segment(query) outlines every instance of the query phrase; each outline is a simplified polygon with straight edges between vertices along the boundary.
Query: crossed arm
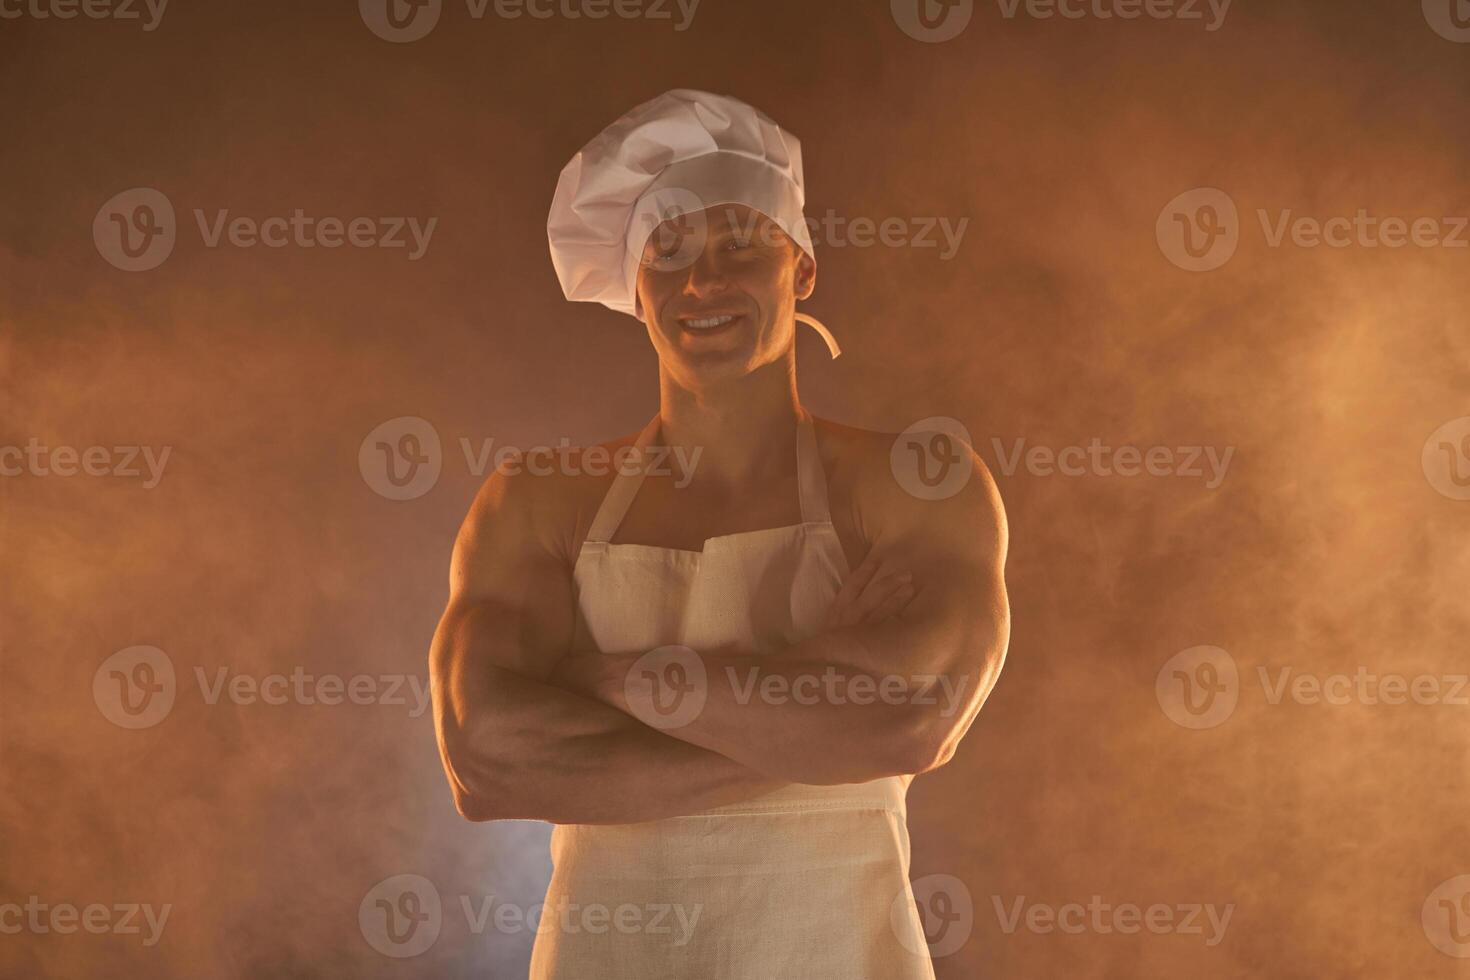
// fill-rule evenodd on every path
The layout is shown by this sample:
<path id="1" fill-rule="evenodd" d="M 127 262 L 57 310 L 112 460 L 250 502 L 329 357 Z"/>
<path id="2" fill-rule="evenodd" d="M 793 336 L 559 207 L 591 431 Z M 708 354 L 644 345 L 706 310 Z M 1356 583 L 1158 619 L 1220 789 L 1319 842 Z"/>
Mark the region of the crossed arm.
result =
<path id="1" fill-rule="evenodd" d="M 974 459 L 975 477 L 956 497 L 922 502 L 906 495 L 884 469 L 854 489 L 871 555 L 844 586 L 826 632 L 766 657 L 735 651 L 699 651 L 708 682 L 705 704 L 693 721 L 665 731 L 640 722 L 627 698 L 629 670 L 640 655 L 569 654 L 576 608 L 570 576 L 526 477 L 494 476 L 482 491 L 459 534 L 451 574 L 451 597 L 431 650 L 431 683 L 441 755 L 459 811 L 471 820 L 529 818 L 561 823 L 628 823 L 686 814 L 759 796 L 792 782 L 819 784 L 860 782 L 889 775 L 929 771 L 947 761 L 996 681 L 1009 635 L 1003 579 L 1005 528 L 997 494 L 984 466 Z M 913 590 L 879 569 L 913 569 Z M 818 697 L 763 697 L 772 688 L 794 695 L 819 691 Z"/>

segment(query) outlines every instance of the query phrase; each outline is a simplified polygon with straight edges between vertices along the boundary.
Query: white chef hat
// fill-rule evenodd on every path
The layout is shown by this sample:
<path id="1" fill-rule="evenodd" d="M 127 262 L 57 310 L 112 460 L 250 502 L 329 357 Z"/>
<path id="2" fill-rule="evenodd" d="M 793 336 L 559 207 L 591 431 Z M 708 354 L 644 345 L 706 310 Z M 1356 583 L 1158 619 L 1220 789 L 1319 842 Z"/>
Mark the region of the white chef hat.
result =
<path id="1" fill-rule="evenodd" d="M 551 257 L 567 300 L 599 302 L 622 313 L 636 316 L 636 286 L 639 264 L 647 240 L 661 221 L 722 204 L 743 204 L 765 215 L 782 228 L 809 256 L 815 252 L 804 214 L 804 184 L 800 141 L 758 110 L 733 98 L 690 89 L 675 89 L 637 107 L 607 127 L 575 154 L 560 174 L 547 224 Z M 795 316 L 819 330 L 834 357 L 841 352 L 830 332 L 812 317 L 799 313 Z"/>

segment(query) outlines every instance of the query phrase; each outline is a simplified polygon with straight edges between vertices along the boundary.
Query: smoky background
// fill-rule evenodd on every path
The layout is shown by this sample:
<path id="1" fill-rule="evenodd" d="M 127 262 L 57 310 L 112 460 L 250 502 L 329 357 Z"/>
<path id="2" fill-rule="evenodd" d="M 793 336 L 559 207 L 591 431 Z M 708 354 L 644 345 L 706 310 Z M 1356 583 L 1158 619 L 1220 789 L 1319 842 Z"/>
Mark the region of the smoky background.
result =
<path id="1" fill-rule="evenodd" d="M 372 34 L 352 4 L 173 2 L 155 31 L 109 20 L 3 20 L 0 45 L 0 445 L 172 447 L 164 478 L 0 477 L 0 902 L 173 904 L 163 937 L 27 934 L 0 936 L 4 976 L 524 976 L 530 932 L 470 931 L 458 898 L 535 905 L 550 873 L 542 824 L 471 825 L 455 816 L 425 714 L 408 705 L 207 704 L 195 674 L 424 675 L 455 531 L 479 483 L 460 446 L 587 444 L 635 430 L 656 410 L 656 362 L 640 325 L 603 308 L 561 299 L 543 230 L 558 170 L 583 142 L 628 108 L 674 86 L 729 93 L 758 106 L 803 140 L 810 216 L 969 220 L 959 249 L 818 244 L 818 291 L 802 308 L 829 323 L 846 349 L 835 363 L 808 333 L 798 339 L 803 398 L 816 414 L 891 432 L 931 415 L 961 419 L 996 476 L 1010 517 L 1013 635 L 1005 674 L 954 761 L 910 791 L 914 876 L 955 875 L 973 898 L 974 934 L 935 966 L 939 977 L 1409 977 L 1470 975 L 1426 940 L 1420 906 L 1440 881 L 1468 872 L 1466 706 L 1267 703 L 1255 672 L 1450 674 L 1467 672 L 1470 504 L 1436 492 L 1419 464 L 1425 439 L 1470 408 L 1466 249 L 1269 246 L 1255 214 L 1440 216 L 1470 214 L 1465 114 L 1470 48 L 1436 35 L 1417 4 L 1237 3 L 1216 32 L 1183 20 L 1037 19 L 980 3 L 962 35 L 934 45 L 907 37 L 886 3 L 702 2 L 686 31 L 670 20 L 473 19 L 455 3 L 423 40 L 393 45 Z M 192 211 L 259 217 L 437 216 L 429 250 L 205 247 Z M 1235 447 L 1227 478 L 1214 490 L 1191 478 L 1003 474 L 994 445 L 1084 446 L 1094 437 L 1109 445 Z M 1235 904 L 1225 941 L 1208 948 L 1202 936 L 1004 931 L 996 904 L 1088 902 Z M 156 187 L 178 211 L 178 244 L 158 269 L 127 274 L 102 259 L 90 230 L 102 202 L 130 187 Z M 1240 248 L 1219 270 L 1192 274 L 1172 265 L 1154 237 L 1161 208 L 1191 187 L 1220 187 L 1240 206 Z M 1201 644 L 1227 649 L 1241 668 L 1240 706 L 1219 728 L 1189 731 L 1160 710 L 1154 678 L 1171 655 Z M 444 898 L 442 935 L 421 956 L 393 960 L 364 941 L 358 906 L 379 881 L 399 873 L 425 876 Z M 103 717 L 91 685 L 104 659 L 134 644 L 160 647 L 178 670 L 177 702 L 157 726 L 129 732 Z M 385 500 L 359 472 L 359 446 L 376 425 L 403 415 L 428 419 L 443 441 L 443 474 L 415 500 Z"/>

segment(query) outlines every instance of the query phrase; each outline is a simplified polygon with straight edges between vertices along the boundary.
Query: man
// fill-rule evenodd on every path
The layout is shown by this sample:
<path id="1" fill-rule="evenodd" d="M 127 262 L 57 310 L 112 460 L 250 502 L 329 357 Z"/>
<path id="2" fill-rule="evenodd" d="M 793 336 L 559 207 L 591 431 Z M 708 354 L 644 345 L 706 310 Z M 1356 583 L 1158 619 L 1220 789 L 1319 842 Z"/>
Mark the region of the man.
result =
<path id="1" fill-rule="evenodd" d="M 593 299 L 642 320 L 659 359 L 660 413 L 639 435 L 590 449 L 558 476 L 500 472 L 485 483 L 454 549 L 450 602 L 435 637 L 431 667 L 440 750 L 459 812 L 471 820 L 550 820 L 555 867 L 532 960 L 533 978 L 586 979 L 903 980 L 933 976 L 909 882 L 904 797 L 911 778 L 947 762 L 996 681 L 1008 641 L 1004 517 L 992 479 L 968 448 L 960 462 L 974 471 L 960 493 L 934 501 L 904 491 L 890 458 L 895 437 L 812 419 L 797 397 L 794 341 L 797 303 L 813 294 L 816 266 L 805 220 L 800 143 L 769 119 L 736 99 L 678 89 L 633 110 L 588 144 L 563 171 L 548 224 L 553 259 L 568 299 Z M 697 463 L 688 471 L 648 465 L 658 449 Z"/>

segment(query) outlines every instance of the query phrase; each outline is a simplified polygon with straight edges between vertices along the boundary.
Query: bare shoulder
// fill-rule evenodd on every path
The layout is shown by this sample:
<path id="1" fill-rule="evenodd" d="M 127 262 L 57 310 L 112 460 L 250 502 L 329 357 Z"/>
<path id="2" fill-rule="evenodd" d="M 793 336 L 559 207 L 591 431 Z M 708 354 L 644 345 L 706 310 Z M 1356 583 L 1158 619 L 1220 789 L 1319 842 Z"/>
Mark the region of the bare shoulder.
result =
<path id="1" fill-rule="evenodd" d="M 527 449 L 497 457 L 495 471 L 482 483 L 461 530 L 457 548 L 468 559 L 482 552 L 517 556 L 521 561 L 537 553 L 552 561 L 572 562 L 598 508 L 622 462 L 630 455 L 637 432 L 611 441 L 583 447 L 562 446 Z"/>
<path id="2" fill-rule="evenodd" d="M 937 426 L 931 431 L 883 432 L 851 426 L 824 419 L 814 419 L 835 520 L 846 518 L 862 540 L 870 544 L 902 528 L 951 525 L 956 521 L 991 532 L 979 536 L 1003 550 L 1006 532 L 1003 506 L 989 468 L 963 439 Z"/>

